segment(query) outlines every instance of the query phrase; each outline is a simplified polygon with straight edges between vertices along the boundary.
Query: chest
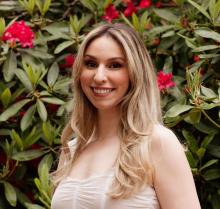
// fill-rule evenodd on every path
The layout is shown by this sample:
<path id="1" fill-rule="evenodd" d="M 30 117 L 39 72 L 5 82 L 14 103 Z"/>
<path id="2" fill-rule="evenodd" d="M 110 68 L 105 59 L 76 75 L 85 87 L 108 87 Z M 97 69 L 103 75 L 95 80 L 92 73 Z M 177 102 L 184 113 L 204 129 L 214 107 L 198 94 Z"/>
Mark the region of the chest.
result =
<path id="1" fill-rule="evenodd" d="M 115 143 L 96 143 L 89 145 L 85 150 L 81 152 L 78 158 L 74 163 L 71 169 L 70 175 L 69 175 L 71 178 L 80 180 L 89 178 L 91 176 L 98 175 L 96 174 L 101 174 L 111 169 L 114 165 L 117 158 L 119 148 L 119 144 Z"/>

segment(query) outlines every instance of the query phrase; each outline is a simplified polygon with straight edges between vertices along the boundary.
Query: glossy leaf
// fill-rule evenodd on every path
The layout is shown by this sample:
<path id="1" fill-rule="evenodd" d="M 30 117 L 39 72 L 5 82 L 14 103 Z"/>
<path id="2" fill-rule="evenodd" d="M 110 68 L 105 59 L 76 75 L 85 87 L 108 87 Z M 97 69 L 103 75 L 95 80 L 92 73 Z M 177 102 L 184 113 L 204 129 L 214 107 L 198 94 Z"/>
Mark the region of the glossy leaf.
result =
<path id="1" fill-rule="evenodd" d="M 12 80 L 14 75 L 17 70 L 17 59 L 15 53 L 11 50 L 7 57 L 7 58 L 3 66 L 3 74 L 5 81 L 9 82 L 10 81 Z"/>
<path id="2" fill-rule="evenodd" d="M 45 106 L 43 102 L 39 99 L 37 101 L 37 110 L 39 115 L 42 120 L 42 121 L 46 121 L 47 119 L 47 111 Z"/>
<path id="3" fill-rule="evenodd" d="M 8 182 L 5 181 L 3 182 L 4 186 L 4 190 L 5 196 L 10 205 L 15 207 L 17 203 L 17 197 L 16 192 L 13 186 Z"/>
<path id="4" fill-rule="evenodd" d="M 65 102 L 60 99 L 53 97 L 42 97 L 41 100 L 45 102 L 54 104 L 61 105 L 65 104 Z"/>
<path id="5" fill-rule="evenodd" d="M 19 161 L 28 161 L 39 157 L 45 154 L 45 152 L 41 150 L 26 150 L 28 151 L 18 152 L 12 155 L 12 159 Z"/>
<path id="6" fill-rule="evenodd" d="M 11 100 L 11 92 L 9 88 L 7 88 L 2 92 L 1 97 L 1 101 L 4 107 L 6 108 L 9 104 Z"/>
<path id="7" fill-rule="evenodd" d="M 166 112 L 165 117 L 175 117 L 181 114 L 182 113 L 183 113 L 193 108 L 193 106 L 187 105 L 182 105 L 178 104 L 172 107 Z"/>
<path id="8" fill-rule="evenodd" d="M 49 86 L 53 86 L 55 83 L 58 77 L 59 73 L 59 68 L 57 62 L 54 62 L 50 68 L 47 75 L 47 84 L 48 82 Z"/>
<path id="9" fill-rule="evenodd" d="M 35 113 L 36 107 L 35 105 L 32 105 L 25 113 L 21 120 L 20 125 L 22 131 L 26 130 L 31 124 Z"/>
<path id="10" fill-rule="evenodd" d="M 2 113 L 1 113 L 0 117 L 0 121 L 4 121 L 9 120 L 7 119 L 13 116 L 25 105 L 32 100 L 28 99 L 25 99 L 23 100 L 18 102 L 12 105 Z"/>

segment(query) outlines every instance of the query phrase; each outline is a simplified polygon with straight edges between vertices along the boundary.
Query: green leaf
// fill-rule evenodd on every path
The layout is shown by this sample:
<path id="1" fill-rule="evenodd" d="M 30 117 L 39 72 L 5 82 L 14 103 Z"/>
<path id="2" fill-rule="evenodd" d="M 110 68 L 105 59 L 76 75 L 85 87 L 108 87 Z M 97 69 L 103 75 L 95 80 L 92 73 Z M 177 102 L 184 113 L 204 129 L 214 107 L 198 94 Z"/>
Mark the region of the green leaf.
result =
<path id="1" fill-rule="evenodd" d="M 12 159 L 19 161 L 27 161 L 32 160 L 41 156 L 45 154 L 45 151 L 39 150 L 26 150 L 28 151 L 18 152 L 12 155 Z"/>
<path id="2" fill-rule="evenodd" d="M 26 112 L 22 118 L 20 124 L 21 130 L 24 131 L 31 125 L 36 109 L 36 106 L 34 105 L 32 105 Z"/>
<path id="3" fill-rule="evenodd" d="M 41 167 L 41 169 L 39 171 L 39 177 L 41 182 L 42 188 L 44 191 L 48 191 L 49 189 L 49 183 L 48 185 L 49 179 L 49 169 L 47 164 L 43 164 Z"/>
<path id="4" fill-rule="evenodd" d="M 83 4 L 83 6 L 87 8 L 92 12 L 96 11 L 96 7 L 94 3 L 92 1 L 88 0 L 83 0 L 79 1 Z"/>
<path id="5" fill-rule="evenodd" d="M 184 105 L 178 104 L 172 107 L 166 112 L 165 117 L 175 117 L 179 115 L 184 112 L 185 112 L 193 108 L 193 106 L 188 105 Z"/>
<path id="6" fill-rule="evenodd" d="M 7 57 L 7 58 L 3 66 L 3 74 L 5 81 L 7 81 L 8 82 L 12 80 L 14 76 L 15 71 L 16 73 L 17 65 L 17 61 L 16 54 L 11 50 Z"/>
<path id="7" fill-rule="evenodd" d="M 5 30 L 5 22 L 4 18 L 0 17 L 0 38 Z"/>
<path id="8" fill-rule="evenodd" d="M 47 154 L 47 156 L 46 154 L 40 162 L 38 166 L 38 173 L 40 177 L 40 173 L 42 173 L 44 163 L 45 164 L 46 164 L 48 168 L 49 169 L 50 169 L 53 163 L 53 158 L 52 154 Z"/>
<path id="9" fill-rule="evenodd" d="M 25 203 L 25 205 L 27 208 L 28 209 L 44 209 L 46 208 L 39 205 L 30 203 Z"/>
<path id="10" fill-rule="evenodd" d="M 43 15 L 43 5 L 41 0 L 35 0 L 35 2 L 41 14 Z"/>
<path id="11" fill-rule="evenodd" d="M 170 22 L 177 23 L 179 21 L 179 17 L 178 17 L 171 12 L 173 11 L 166 9 L 153 9 L 153 10 L 156 14 L 158 16 L 161 18 L 166 20 Z"/>
<path id="12" fill-rule="evenodd" d="M 209 145 L 207 149 L 208 153 L 213 156 L 219 158 L 220 158 L 220 146 L 214 145 Z"/>
<path id="13" fill-rule="evenodd" d="M 192 52 L 201 52 L 209 50 L 211 50 L 215 49 L 220 48 L 218 45 L 207 45 L 205 46 L 201 46 L 193 49 Z"/>
<path id="14" fill-rule="evenodd" d="M 217 0 L 210 0 L 209 3 L 209 12 L 212 19 L 214 22 L 215 16 L 215 1 Z"/>
<path id="15" fill-rule="evenodd" d="M 208 13 L 205 8 L 201 6 L 195 2 L 191 0 L 188 0 L 189 3 L 193 6 L 200 12 L 210 20 L 211 20 L 211 19 Z"/>
<path id="16" fill-rule="evenodd" d="M 28 99 L 25 99 L 23 100 L 18 102 L 12 105 L 7 109 L 0 115 L 0 121 L 4 121 L 9 120 L 7 119 L 13 116 L 25 105 L 32 100 Z"/>
<path id="17" fill-rule="evenodd" d="M 191 124 L 195 124 L 200 122 L 201 116 L 201 110 L 197 109 L 192 109 L 189 113 L 189 114 L 185 119 L 184 117 L 184 121 L 185 121 Z"/>
<path id="18" fill-rule="evenodd" d="M 51 0 L 45 0 L 44 3 L 43 8 L 42 12 L 43 10 L 43 15 L 45 15 L 49 8 L 51 3 Z"/>
<path id="19" fill-rule="evenodd" d="M 198 144 L 195 138 L 192 134 L 193 133 L 188 132 L 187 130 L 183 129 L 182 132 L 183 135 L 186 140 L 188 146 L 190 150 L 194 153 L 196 153 L 199 148 L 198 149 Z"/>
<path id="20" fill-rule="evenodd" d="M 206 148 L 207 148 L 207 147 L 211 142 L 214 138 L 215 134 L 216 133 L 212 133 L 212 134 L 207 135 L 203 140 L 201 144 L 201 147 Z"/>
<path id="21" fill-rule="evenodd" d="M 53 57 L 53 55 L 49 54 L 46 52 L 40 49 L 34 48 L 36 49 L 18 49 L 22 52 L 24 52 L 29 54 L 37 58 L 46 59 L 52 59 Z"/>
<path id="22" fill-rule="evenodd" d="M 196 153 L 200 160 L 201 161 L 205 154 L 206 151 L 207 150 L 202 147 L 200 147 L 197 151 Z"/>
<path id="23" fill-rule="evenodd" d="M 17 69 L 16 73 L 15 71 L 16 76 L 17 76 L 24 86 L 29 92 L 34 90 L 33 86 L 27 75 L 23 70 L 19 69 Z"/>
<path id="24" fill-rule="evenodd" d="M 11 92 L 9 88 L 7 88 L 2 92 L 1 97 L 1 101 L 5 109 L 7 106 L 8 106 L 11 100 Z"/>
<path id="25" fill-rule="evenodd" d="M 47 75 L 47 83 L 50 85 L 48 86 L 53 86 L 55 83 L 58 77 L 59 73 L 59 68 L 57 62 L 54 62 L 52 66 L 50 68 Z"/>
<path id="26" fill-rule="evenodd" d="M 214 164 L 218 162 L 218 159 L 214 159 L 210 160 L 201 167 L 200 170 L 201 171 L 206 168 L 209 167 Z"/>
<path id="27" fill-rule="evenodd" d="M 125 17 L 123 13 L 120 13 L 120 15 L 126 24 L 127 23 L 131 28 L 135 28 L 134 27 L 131 22 L 130 22 L 128 18 Z"/>
<path id="28" fill-rule="evenodd" d="M 194 157 L 190 151 L 188 150 L 186 153 L 187 159 L 189 163 L 191 168 L 196 168 L 198 163 L 198 160 L 194 158 Z"/>
<path id="29" fill-rule="evenodd" d="M 217 98 L 217 96 L 213 90 L 209 88 L 205 87 L 201 85 L 201 90 L 202 94 L 206 96 L 208 99 L 211 98 Z"/>
<path id="30" fill-rule="evenodd" d="M 136 14 L 134 13 L 132 13 L 132 23 L 136 31 L 139 31 L 140 27 L 139 20 Z"/>
<path id="31" fill-rule="evenodd" d="M 207 28 L 208 29 L 199 29 L 195 30 L 195 33 L 200 36 L 208 39 L 212 39 L 218 42 L 220 42 L 220 34 L 212 30 Z"/>
<path id="32" fill-rule="evenodd" d="M 220 169 L 210 169 L 206 171 L 203 175 L 204 179 L 207 181 L 214 180 L 220 178 Z"/>
<path id="33" fill-rule="evenodd" d="M 154 36 L 162 33 L 166 31 L 170 30 L 174 28 L 174 25 L 164 25 L 166 26 L 161 26 L 153 27 L 149 32 L 151 36 Z"/>
<path id="34" fill-rule="evenodd" d="M 202 59 L 206 59 L 215 58 L 220 56 L 220 54 L 201 54 L 198 56 Z"/>
<path id="35" fill-rule="evenodd" d="M 39 130 L 36 131 L 36 126 L 34 126 L 30 133 L 29 133 L 27 137 L 25 137 L 23 141 L 24 147 L 26 149 L 28 148 L 39 140 L 41 136 L 41 131 Z"/>
<path id="36" fill-rule="evenodd" d="M 41 100 L 45 102 L 54 104 L 61 105 L 65 104 L 66 103 L 62 100 L 54 97 L 42 97 Z"/>
<path id="37" fill-rule="evenodd" d="M 68 47 L 73 45 L 75 42 L 76 41 L 65 41 L 61 43 L 55 48 L 54 53 L 57 54 L 59 53 Z"/>
<path id="38" fill-rule="evenodd" d="M 18 145 L 19 149 L 19 150 L 23 151 L 23 147 L 24 149 L 23 144 L 23 143 L 21 138 L 17 132 L 13 129 L 11 133 L 11 137 L 14 142 Z"/>
<path id="39" fill-rule="evenodd" d="M 7 200 L 11 206 L 15 207 L 17 203 L 17 197 L 16 192 L 13 186 L 8 182 L 4 181 L 3 183 L 4 185 L 4 190 L 5 196 Z"/>
<path id="40" fill-rule="evenodd" d="M 45 106 L 43 102 L 39 99 L 37 99 L 37 108 L 39 115 L 42 120 L 42 121 L 46 121 L 47 119 L 47 111 Z"/>

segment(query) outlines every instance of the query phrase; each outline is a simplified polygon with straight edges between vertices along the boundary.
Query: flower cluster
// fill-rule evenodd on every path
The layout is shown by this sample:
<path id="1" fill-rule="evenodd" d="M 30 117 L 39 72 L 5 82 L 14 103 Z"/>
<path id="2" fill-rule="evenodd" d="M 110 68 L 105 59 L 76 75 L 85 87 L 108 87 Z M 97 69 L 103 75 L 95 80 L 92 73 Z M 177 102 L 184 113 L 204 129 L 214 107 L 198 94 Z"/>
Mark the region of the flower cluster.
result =
<path id="1" fill-rule="evenodd" d="M 107 8 L 105 10 L 105 14 L 102 18 L 108 21 L 109 22 L 110 22 L 114 19 L 117 19 L 119 17 L 119 13 L 118 12 L 115 8 L 113 4 L 109 4 Z"/>
<path id="2" fill-rule="evenodd" d="M 16 42 L 19 42 L 23 48 L 27 47 L 32 48 L 33 46 L 34 34 L 30 27 L 26 25 L 24 21 L 17 21 L 19 22 L 15 22 L 9 26 L 3 34 L 2 38 L 2 41 L 9 41 L 11 46 L 11 47 L 15 46 Z"/>
<path id="3" fill-rule="evenodd" d="M 137 13 L 139 9 L 146 9 L 152 6 L 152 0 L 141 0 L 138 6 L 135 6 L 132 0 L 123 0 L 123 2 L 126 6 L 126 7 L 123 13 L 126 17 L 132 16 L 133 13 Z M 106 7 L 104 16 L 101 18 L 108 21 L 108 22 L 112 22 L 113 19 L 117 19 L 119 16 L 119 14 L 114 5 L 111 3 Z M 156 7 L 160 7 L 161 5 L 162 4 L 158 1 L 155 5 Z"/>
<path id="4" fill-rule="evenodd" d="M 172 81 L 172 77 L 173 77 L 172 73 L 164 73 L 163 71 L 159 71 L 161 72 L 158 72 L 157 76 L 157 80 L 158 86 L 161 92 L 162 91 L 163 91 L 167 89 L 175 86 L 176 84 Z"/>

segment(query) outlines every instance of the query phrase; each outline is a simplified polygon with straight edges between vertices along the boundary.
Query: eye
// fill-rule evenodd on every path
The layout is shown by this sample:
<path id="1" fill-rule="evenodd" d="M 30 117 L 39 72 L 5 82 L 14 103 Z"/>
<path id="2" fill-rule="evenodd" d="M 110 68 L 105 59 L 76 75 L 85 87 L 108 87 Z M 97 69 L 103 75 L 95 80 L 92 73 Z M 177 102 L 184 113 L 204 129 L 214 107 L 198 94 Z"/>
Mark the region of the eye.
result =
<path id="1" fill-rule="evenodd" d="M 123 65 L 121 63 L 117 62 L 114 62 L 110 64 L 109 67 L 109 68 L 114 69 L 118 69 L 122 67 Z"/>
<path id="2" fill-rule="evenodd" d="M 88 69 L 92 69 L 97 67 L 98 66 L 96 62 L 92 60 L 86 60 L 85 59 L 84 64 Z"/>

